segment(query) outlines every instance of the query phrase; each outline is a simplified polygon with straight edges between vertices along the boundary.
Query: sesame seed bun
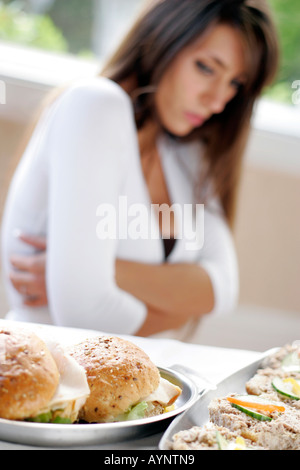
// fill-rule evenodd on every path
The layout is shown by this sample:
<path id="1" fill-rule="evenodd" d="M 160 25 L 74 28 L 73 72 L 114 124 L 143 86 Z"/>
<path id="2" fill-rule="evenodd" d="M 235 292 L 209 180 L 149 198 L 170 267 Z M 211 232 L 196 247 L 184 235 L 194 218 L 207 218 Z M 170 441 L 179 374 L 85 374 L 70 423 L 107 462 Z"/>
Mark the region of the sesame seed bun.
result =
<path id="1" fill-rule="evenodd" d="M 0 328 L 0 418 L 12 420 L 23 420 L 37 415 L 47 405 L 54 395 L 59 382 L 59 374 L 57 366 L 52 356 L 45 343 L 33 333 L 26 330 L 14 328 Z"/>
<path id="2" fill-rule="evenodd" d="M 72 347 L 68 351 L 78 362 L 85 369 L 90 390 L 90 395 L 81 410 L 79 418 L 87 422 L 104 422 L 115 421 L 133 405 L 149 395 L 158 387 L 160 380 L 159 370 L 152 362 L 145 352 L 129 341 L 113 336 L 101 336 L 88 339 Z"/>

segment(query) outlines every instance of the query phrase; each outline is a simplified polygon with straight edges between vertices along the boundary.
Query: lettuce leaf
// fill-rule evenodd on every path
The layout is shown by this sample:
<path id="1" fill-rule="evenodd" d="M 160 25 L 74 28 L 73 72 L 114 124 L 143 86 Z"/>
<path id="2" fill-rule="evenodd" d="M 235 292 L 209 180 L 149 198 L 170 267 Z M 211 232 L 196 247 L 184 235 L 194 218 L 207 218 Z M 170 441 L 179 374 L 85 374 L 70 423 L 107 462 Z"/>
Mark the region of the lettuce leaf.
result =
<path id="1" fill-rule="evenodd" d="M 30 422 L 41 423 L 45 423 L 64 424 L 71 424 L 71 420 L 69 418 L 65 418 L 58 416 L 58 415 L 54 417 L 52 412 L 50 411 L 45 413 L 44 413 L 37 416 L 26 419 L 26 421 Z"/>
<path id="2" fill-rule="evenodd" d="M 148 407 L 148 403 L 144 401 L 143 401 L 135 405 L 124 415 L 124 419 L 127 420 L 133 420 L 140 419 L 144 418 L 145 414 L 145 410 L 146 411 Z"/>
<path id="3" fill-rule="evenodd" d="M 52 418 L 52 413 L 50 410 L 49 412 L 41 414 L 35 417 L 33 417 L 26 419 L 26 421 L 40 423 L 50 423 Z"/>

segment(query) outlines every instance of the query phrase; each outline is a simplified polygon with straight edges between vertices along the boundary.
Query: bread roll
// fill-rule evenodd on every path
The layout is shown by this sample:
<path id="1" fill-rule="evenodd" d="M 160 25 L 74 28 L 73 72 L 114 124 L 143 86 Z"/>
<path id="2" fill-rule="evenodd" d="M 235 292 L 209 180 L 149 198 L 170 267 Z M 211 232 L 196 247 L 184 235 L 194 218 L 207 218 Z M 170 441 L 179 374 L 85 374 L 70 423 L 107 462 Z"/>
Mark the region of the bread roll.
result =
<path id="1" fill-rule="evenodd" d="M 45 343 L 33 333 L 26 330 L 11 328 L 0 328 L 0 417 L 11 420 L 23 420 L 37 415 L 39 411 L 46 407 L 54 395 L 59 383 L 59 372 L 56 364 L 52 356 Z"/>
<path id="2" fill-rule="evenodd" d="M 89 422 L 108 422 L 117 421 L 119 416 L 128 411 L 131 407 L 156 390 L 160 382 L 160 376 L 159 371 L 144 351 L 129 341 L 113 336 L 102 336 L 86 340 L 77 345 L 71 347 L 68 351 L 86 371 L 88 383 L 90 388 L 90 395 L 81 410 L 79 417 L 83 420 Z"/>

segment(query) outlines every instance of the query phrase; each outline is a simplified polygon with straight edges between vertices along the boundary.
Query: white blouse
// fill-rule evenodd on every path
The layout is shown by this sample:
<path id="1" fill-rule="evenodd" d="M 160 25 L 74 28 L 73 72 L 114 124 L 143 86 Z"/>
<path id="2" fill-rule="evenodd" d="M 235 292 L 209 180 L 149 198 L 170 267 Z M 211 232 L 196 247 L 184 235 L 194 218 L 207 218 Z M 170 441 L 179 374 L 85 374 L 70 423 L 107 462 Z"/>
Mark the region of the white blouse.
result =
<path id="1" fill-rule="evenodd" d="M 147 310 L 145 304 L 116 285 L 114 271 L 116 258 L 146 263 L 197 263 L 209 273 L 214 289 L 215 301 L 213 316 L 233 311 L 238 295 L 238 270 L 235 249 L 230 231 L 215 202 L 204 210 L 203 240 L 198 236 L 198 245 L 191 241 L 184 229 L 169 256 L 165 260 L 163 239 L 159 235 L 158 223 L 151 210 L 151 201 L 142 170 L 132 104 L 127 94 L 115 83 L 105 78 L 93 78 L 75 84 L 69 88 L 46 110 L 34 132 L 11 183 L 2 223 L 2 253 L 4 278 L 11 308 L 9 318 L 18 320 L 100 330 L 109 333 L 134 334 L 145 321 Z M 9 258 L 12 253 L 31 253 L 33 249 L 20 242 L 14 234 L 17 229 L 29 234 L 46 235 L 48 244 L 47 279 L 49 308 L 29 308 L 22 305 L 22 298 L 8 281 Z M 171 201 L 181 208 L 194 203 L 193 183 L 201 163 L 201 144 L 185 144 L 176 142 L 168 136 L 161 136 L 158 142 L 160 157 Z M 108 208 L 116 210 L 115 236 L 103 236 Z M 146 209 L 149 237 L 143 236 L 143 227 L 138 227 L 140 207 Z"/>

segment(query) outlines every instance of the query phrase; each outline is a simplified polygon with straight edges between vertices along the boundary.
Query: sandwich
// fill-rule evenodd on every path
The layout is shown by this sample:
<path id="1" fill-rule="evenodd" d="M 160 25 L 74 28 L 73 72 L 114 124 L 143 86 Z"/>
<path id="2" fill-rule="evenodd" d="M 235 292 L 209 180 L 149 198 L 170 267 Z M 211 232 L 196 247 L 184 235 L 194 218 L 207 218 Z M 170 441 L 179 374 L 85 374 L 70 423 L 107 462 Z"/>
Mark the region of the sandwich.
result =
<path id="1" fill-rule="evenodd" d="M 89 389 L 84 371 L 73 358 L 67 354 L 58 344 L 49 339 L 47 342 L 35 333 L 24 328 L 20 329 L 13 327 L 0 328 L 0 418 L 10 420 L 58 423 L 72 423 L 77 420 L 79 411 L 89 394 Z"/>
<path id="2" fill-rule="evenodd" d="M 300 450 L 300 416 L 299 412 L 288 404 L 271 400 L 269 395 L 252 396 L 250 395 L 241 396 L 234 394 L 225 397 L 213 399 L 209 406 L 209 413 L 211 422 L 218 426 L 225 427 L 233 432 L 237 432 L 244 438 L 250 439 L 258 445 L 270 450 Z"/>
<path id="3" fill-rule="evenodd" d="M 211 423 L 209 423 L 203 426 L 194 426 L 187 430 L 180 431 L 173 435 L 172 440 L 169 444 L 171 450 L 214 450 L 212 451 L 221 450 L 264 450 L 264 448 L 258 446 L 252 441 L 241 436 L 236 432 L 233 432 L 224 427 L 217 426 Z"/>
<path id="4" fill-rule="evenodd" d="M 275 370 L 281 369 L 286 372 L 299 373 L 300 375 L 300 346 L 299 341 L 295 341 L 291 344 L 287 344 L 265 358 L 262 364 L 261 368 L 265 369 L 268 368 Z"/>
<path id="5" fill-rule="evenodd" d="M 129 341 L 118 337 L 107 335 L 101 335 L 86 340 L 69 348 L 68 352 L 85 370 L 90 390 L 90 394 L 79 412 L 79 419 L 89 423 L 95 423 L 116 422 L 144 418 L 159 415 L 170 409 L 182 392 L 180 388 L 161 377 L 158 369 L 143 350 Z"/>
<path id="6" fill-rule="evenodd" d="M 189 429 L 179 431 L 172 436 L 172 440 L 169 445 L 172 450 L 229 450 L 233 449 L 240 450 L 300 450 L 300 346 L 298 340 L 277 350 L 262 361 L 261 367 L 245 384 L 246 394 L 242 395 L 235 393 L 213 398 L 208 405 L 209 421 L 205 426 L 194 426 Z"/>

